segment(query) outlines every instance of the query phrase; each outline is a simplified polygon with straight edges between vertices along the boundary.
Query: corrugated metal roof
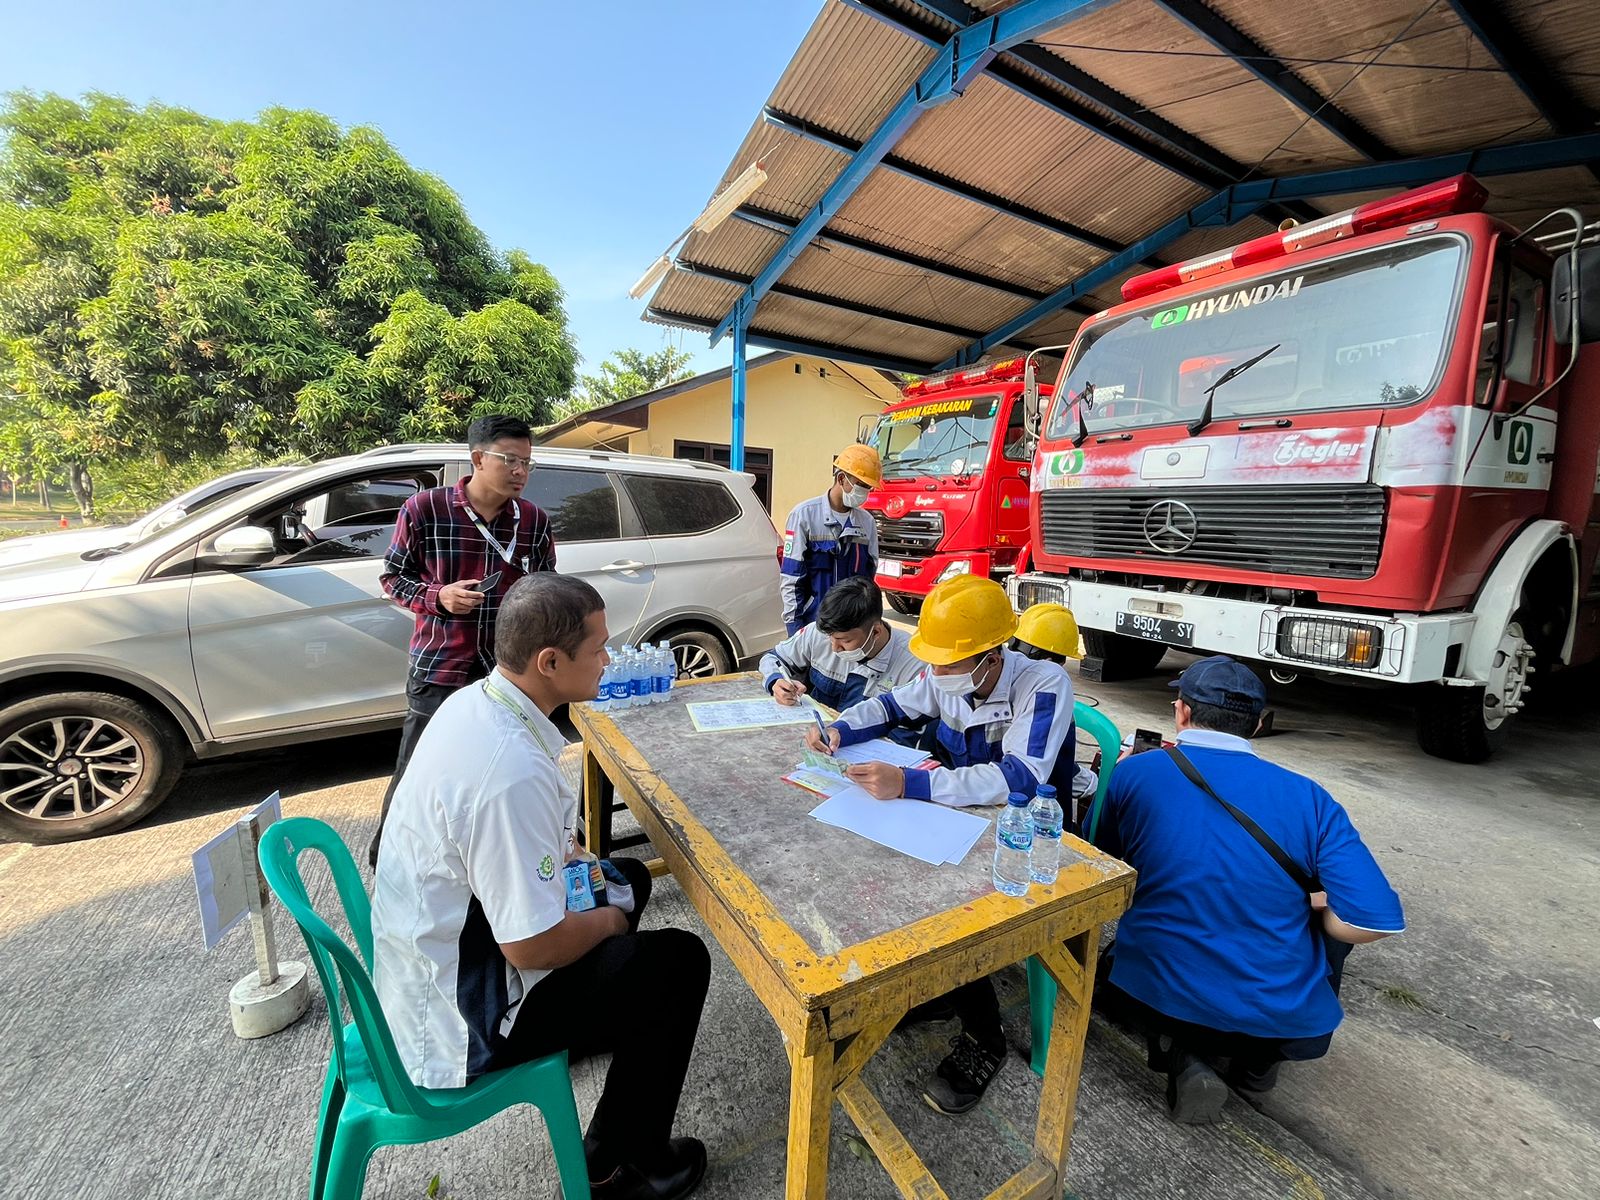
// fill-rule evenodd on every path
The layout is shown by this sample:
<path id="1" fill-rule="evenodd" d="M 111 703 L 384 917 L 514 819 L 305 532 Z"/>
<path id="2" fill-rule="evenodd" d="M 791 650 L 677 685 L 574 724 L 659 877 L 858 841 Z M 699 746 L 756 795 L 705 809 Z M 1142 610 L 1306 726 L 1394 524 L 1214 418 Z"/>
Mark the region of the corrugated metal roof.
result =
<path id="1" fill-rule="evenodd" d="M 1270 0 L 1121 0 L 1085 7 L 1083 15 L 1002 54 L 956 98 L 925 110 L 853 192 L 830 204 L 821 228 L 756 305 L 750 329 L 817 349 L 933 365 L 976 351 L 964 332 L 1006 330 L 1044 297 L 1055 295 L 1232 183 L 1591 131 L 1600 112 L 1600 29 L 1595 0 L 1370 0 L 1344 5 L 1292 5 Z M 717 324 L 786 245 L 790 228 L 806 219 L 962 23 L 1017 6 L 1018 0 L 827 0 L 719 182 L 718 191 L 759 157 L 769 177 L 737 217 L 685 240 L 679 261 L 722 276 L 672 272 L 650 300 L 650 319 L 704 327 Z M 1120 281 L 1158 262 L 1180 261 L 1267 232 L 1285 213 L 1280 206 L 1239 224 L 1193 230 L 1082 292 L 1072 309 L 1048 310 L 1002 345 L 1044 345 L 1068 337 L 1087 312 L 1118 302 Z M 1600 204 L 1600 183 L 1593 163 L 1485 179 L 1492 213 L 1524 223 L 1561 204 Z M 1293 210 L 1303 218 L 1345 207 L 1351 196 L 1322 196 Z"/>

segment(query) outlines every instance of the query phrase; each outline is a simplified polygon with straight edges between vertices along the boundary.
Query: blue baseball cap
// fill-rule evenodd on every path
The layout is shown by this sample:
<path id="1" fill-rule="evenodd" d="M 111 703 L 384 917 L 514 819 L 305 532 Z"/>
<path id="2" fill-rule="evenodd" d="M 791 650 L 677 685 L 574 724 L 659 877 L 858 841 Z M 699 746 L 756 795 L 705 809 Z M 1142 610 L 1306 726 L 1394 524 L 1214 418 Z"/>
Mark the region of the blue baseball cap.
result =
<path id="1" fill-rule="evenodd" d="M 1213 705 L 1230 711 L 1258 716 L 1264 711 L 1267 701 L 1266 690 L 1260 678 L 1247 667 L 1227 655 L 1214 655 L 1193 663 L 1168 685 L 1178 690 L 1181 698 L 1187 702 Z"/>

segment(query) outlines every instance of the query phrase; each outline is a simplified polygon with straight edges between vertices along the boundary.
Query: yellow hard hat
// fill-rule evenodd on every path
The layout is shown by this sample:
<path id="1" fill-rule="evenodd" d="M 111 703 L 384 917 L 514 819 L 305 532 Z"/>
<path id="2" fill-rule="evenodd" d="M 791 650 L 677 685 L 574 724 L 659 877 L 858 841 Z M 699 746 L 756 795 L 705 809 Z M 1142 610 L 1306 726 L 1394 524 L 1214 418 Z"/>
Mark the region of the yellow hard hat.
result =
<path id="1" fill-rule="evenodd" d="M 910 637 L 910 649 L 917 658 L 932 665 L 947 665 L 1000 646 L 1012 636 L 1017 627 L 1017 619 L 1002 585 L 984 577 L 964 573 L 937 586 L 926 596 L 916 631 Z"/>
<path id="2" fill-rule="evenodd" d="M 1079 630 L 1074 616 L 1068 608 L 1058 603 L 1039 603 L 1028 608 L 1021 616 L 1015 636 L 1021 641 L 1049 652 L 1076 659 L 1081 657 Z"/>
<path id="3" fill-rule="evenodd" d="M 881 460 L 877 451 L 869 446 L 857 443 L 846 447 L 834 460 L 834 470 L 844 472 L 864 482 L 870 487 L 877 487 L 881 482 L 882 477 Z"/>

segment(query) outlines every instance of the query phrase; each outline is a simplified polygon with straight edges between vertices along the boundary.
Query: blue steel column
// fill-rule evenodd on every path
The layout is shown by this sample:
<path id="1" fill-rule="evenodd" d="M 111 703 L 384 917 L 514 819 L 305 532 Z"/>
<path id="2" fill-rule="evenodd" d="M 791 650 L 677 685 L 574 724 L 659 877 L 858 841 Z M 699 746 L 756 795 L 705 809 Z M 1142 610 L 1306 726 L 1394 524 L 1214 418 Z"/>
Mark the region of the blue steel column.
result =
<path id="1" fill-rule="evenodd" d="M 733 355 L 731 381 L 732 399 L 732 408 L 730 450 L 730 466 L 733 471 L 744 471 L 745 462 L 746 345 L 746 332 L 748 309 L 742 300 L 736 307 L 733 326 Z"/>

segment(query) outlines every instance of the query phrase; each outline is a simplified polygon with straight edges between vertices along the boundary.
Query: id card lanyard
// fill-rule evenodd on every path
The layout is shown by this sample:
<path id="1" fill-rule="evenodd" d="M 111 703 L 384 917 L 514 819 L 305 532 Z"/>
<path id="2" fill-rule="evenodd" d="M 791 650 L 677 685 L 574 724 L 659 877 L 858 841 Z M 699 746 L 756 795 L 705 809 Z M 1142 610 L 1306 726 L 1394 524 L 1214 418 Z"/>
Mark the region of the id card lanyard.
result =
<path id="1" fill-rule="evenodd" d="M 520 522 L 520 506 L 513 501 L 513 526 L 509 545 L 504 545 L 495 537 L 486 524 L 469 502 L 466 507 L 469 518 L 488 544 L 507 566 L 512 566 L 517 545 Z"/>
<path id="2" fill-rule="evenodd" d="M 485 679 L 482 684 L 485 694 L 517 718 L 543 752 L 555 764 L 558 756 L 551 749 L 538 729 L 522 709 L 489 679 Z M 570 845 L 574 844 L 573 835 L 576 814 L 574 810 L 568 821 L 565 832 Z"/>

